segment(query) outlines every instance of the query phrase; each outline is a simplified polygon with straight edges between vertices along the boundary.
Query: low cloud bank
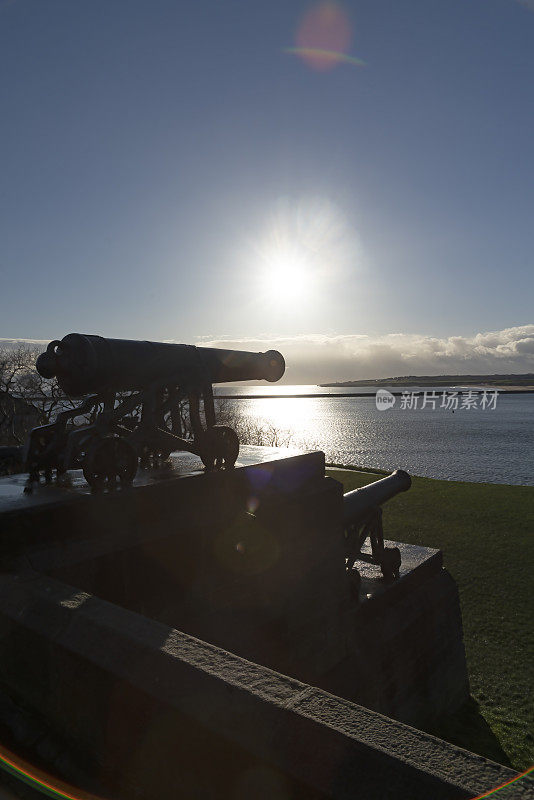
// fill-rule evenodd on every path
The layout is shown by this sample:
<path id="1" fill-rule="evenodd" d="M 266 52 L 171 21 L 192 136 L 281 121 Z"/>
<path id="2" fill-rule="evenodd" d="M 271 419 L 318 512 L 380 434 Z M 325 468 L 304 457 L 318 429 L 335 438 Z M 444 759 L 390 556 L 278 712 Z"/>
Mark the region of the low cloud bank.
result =
<path id="1" fill-rule="evenodd" d="M 333 336 L 314 334 L 291 337 L 225 338 L 199 340 L 197 344 L 205 346 L 261 350 L 273 348 L 281 351 L 286 359 L 285 383 L 321 383 L 335 381 L 380 378 L 413 375 L 519 373 L 534 372 L 534 323 L 498 331 L 479 333 L 471 337 L 453 336 L 442 338 L 412 334 L 390 334 L 382 336 L 353 335 Z"/>
<path id="2" fill-rule="evenodd" d="M 307 334 L 290 337 L 281 336 L 202 338 L 195 342 L 201 346 L 263 351 L 276 348 L 282 352 L 286 361 L 286 372 L 283 383 L 316 383 L 413 375 L 517 373 L 534 372 L 534 323 L 498 331 L 479 333 L 471 337 L 453 336 L 442 338 L 413 334 L 394 333 L 381 336 L 370 336 L 362 334 L 342 335 Z M 0 338 L 0 347 L 12 347 L 21 343 L 44 348 L 49 340 Z"/>

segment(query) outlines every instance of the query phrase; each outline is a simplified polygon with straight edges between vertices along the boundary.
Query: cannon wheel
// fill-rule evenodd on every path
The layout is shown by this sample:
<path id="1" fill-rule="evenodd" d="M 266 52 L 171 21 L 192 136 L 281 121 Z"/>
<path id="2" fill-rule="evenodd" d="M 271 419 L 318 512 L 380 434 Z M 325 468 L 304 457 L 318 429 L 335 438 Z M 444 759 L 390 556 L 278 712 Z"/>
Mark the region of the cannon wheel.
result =
<path id="1" fill-rule="evenodd" d="M 83 473 L 86 480 L 93 489 L 103 489 L 107 483 L 109 489 L 115 488 L 118 478 L 122 484 L 130 484 L 135 476 L 138 464 L 136 452 L 130 443 L 117 436 L 108 436 L 95 439 L 89 448 L 83 463 Z"/>
<path id="2" fill-rule="evenodd" d="M 239 440 L 237 434 L 232 428 L 220 425 L 209 427 L 203 436 L 200 454 L 203 463 L 208 470 L 224 468 L 231 468 L 235 465 L 239 452 Z"/>
<path id="3" fill-rule="evenodd" d="M 384 548 L 382 559 L 380 563 L 382 573 L 386 581 L 391 581 L 398 579 L 401 562 L 401 556 L 399 548 L 394 547 L 392 548 Z"/>

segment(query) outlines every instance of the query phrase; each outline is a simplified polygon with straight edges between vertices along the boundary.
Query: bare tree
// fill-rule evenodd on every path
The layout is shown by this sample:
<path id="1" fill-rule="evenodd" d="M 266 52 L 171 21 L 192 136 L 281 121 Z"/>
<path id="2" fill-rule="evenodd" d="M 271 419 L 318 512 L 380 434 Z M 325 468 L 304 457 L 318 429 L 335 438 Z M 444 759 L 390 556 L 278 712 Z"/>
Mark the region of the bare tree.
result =
<path id="1" fill-rule="evenodd" d="M 20 444 L 30 428 L 39 423 L 40 415 L 34 408 L 27 405 L 22 398 L 20 390 L 21 385 L 29 374 L 34 360 L 34 355 L 29 347 L 22 344 L 14 348 L 1 348 L 0 353 L 0 440 L 7 444 Z"/>
<path id="2" fill-rule="evenodd" d="M 234 429 L 238 435 L 241 444 L 277 447 L 287 447 L 291 439 L 291 432 L 280 428 L 269 422 L 246 416 L 239 411 L 239 401 L 229 401 L 225 399 L 216 400 L 218 424 L 226 425 Z"/>
<path id="3" fill-rule="evenodd" d="M 24 344 L 14 347 L 0 349 L 0 441 L 4 444 L 22 444 L 33 427 L 46 424 L 54 419 L 59 411 L 74 407 L 74 402 L 61 391 L 56 379 L 45 379 L 35 370 L 35 362 L 42 349 Z"/>

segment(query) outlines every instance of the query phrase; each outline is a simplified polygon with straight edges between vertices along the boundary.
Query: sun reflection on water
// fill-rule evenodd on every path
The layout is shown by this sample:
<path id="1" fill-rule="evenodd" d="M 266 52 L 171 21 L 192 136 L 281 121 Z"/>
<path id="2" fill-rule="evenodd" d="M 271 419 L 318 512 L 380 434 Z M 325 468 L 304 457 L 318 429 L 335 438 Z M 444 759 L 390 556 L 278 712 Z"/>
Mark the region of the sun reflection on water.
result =
<path id="1" fill-rule="evenodd" d="M 306 426 L 315 417 L 320 415 L 318 403 L 312 399 L 308 399 L 305 403 L 298 399 L 294 398 L 283 399 L 275 398 L 277 399 L 255 400 L 252 407 L 255 412 L 255 416 L 262 418 L 267 418 L 275 426 L 279 427 L 284 430 L 295 430 L 302 426 Z"/>

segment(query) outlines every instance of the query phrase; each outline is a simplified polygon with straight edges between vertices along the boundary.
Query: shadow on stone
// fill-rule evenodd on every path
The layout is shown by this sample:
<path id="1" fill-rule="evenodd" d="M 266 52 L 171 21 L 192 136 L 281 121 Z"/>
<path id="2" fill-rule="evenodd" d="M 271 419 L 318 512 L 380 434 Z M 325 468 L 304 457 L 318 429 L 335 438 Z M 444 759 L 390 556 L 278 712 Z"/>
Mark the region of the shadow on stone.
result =
<path id="1" fill-rule="evenodd" d="M 511 767 L 511 762 L 502 747 L 498 739 L 482 715 L 480 706 L 474 698 L 470 697 L 466 703 L 455 714 L 441 720 L 439 724 L 430 730 L 428 732 L 451 743 L 459 746 L 490 759 L 505 766 Z"/>

